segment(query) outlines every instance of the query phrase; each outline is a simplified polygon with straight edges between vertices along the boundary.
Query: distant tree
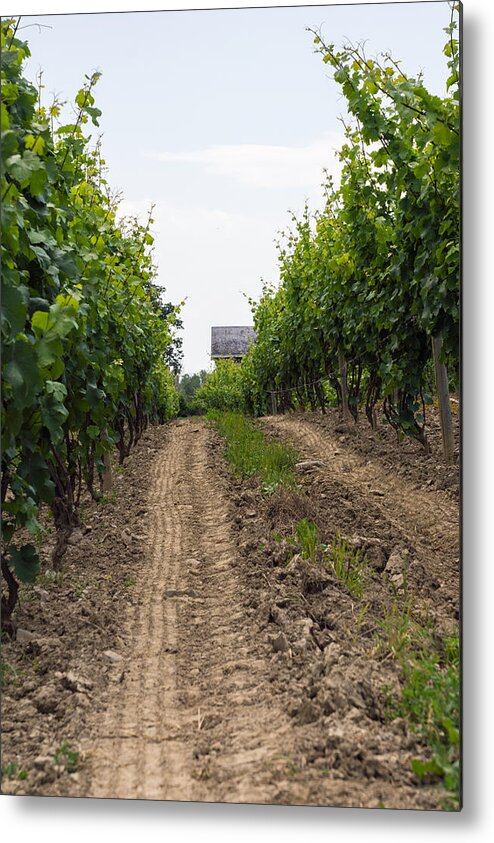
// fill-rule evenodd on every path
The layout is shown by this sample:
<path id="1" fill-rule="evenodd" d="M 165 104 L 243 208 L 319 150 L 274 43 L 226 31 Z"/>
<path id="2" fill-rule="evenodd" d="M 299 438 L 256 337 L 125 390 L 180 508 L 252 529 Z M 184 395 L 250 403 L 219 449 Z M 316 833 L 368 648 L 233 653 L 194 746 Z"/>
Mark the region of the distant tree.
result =
<path id="1" fill-rule="evenodd" d="M 173 330 L 171 342 L 168 347 L 164 356 L 165 362 L 175 376 L 179 374 L 181 368 L 183 357 L 183 340 L 181 336 L 177 336 L 177 331 L 183 330 L 183 322 L 178 314 L 182 305 L 175 305 L 171 302 L 164 302 L 163 297 L 165 289 L 153 282 L 149 282 L 144 286 L 151 296 L 153 301 L 153 305 L 160 318 L 168 324 L 173 323 Z"/>
<path id="2" fill-rule="evenodd" d="M 198 389 L 204 383 L 207 376 L 206 370 L 202 370 L 198 373 L 195 373 L 191 375 L 185 374 L 180 378 L 179 385 L 179 392 L 189 399 L 193 397 Z"/>
<path id="3" fill-rule="evenodd" d="M 208 373 L 204 370 L 201 370 L 197 373 L 191 374 L 184 374 L 180 379 L 178 384 L 179 402 L 180 400 L 179 416 L 201 415 L 204 411 L 204 407 L 202 403 L 196 399 L 196 394 L 205 381 Z"/>
<path id="4" fill-rule="evenodd" d="M 173 339 L 165 358 L 166 361 L 171 370 L 175 375 L 179 374 L 181 368 L 183 357 L 183 338 L 174 334 Z M 170 302 L 160 303 L 160 311 L 165 322 L 169 315 L 175 310 L 175 306 Z M 177 315 L 175 318 L 175 331 L 179 331 L 183 330 L 183 322 Z"/>

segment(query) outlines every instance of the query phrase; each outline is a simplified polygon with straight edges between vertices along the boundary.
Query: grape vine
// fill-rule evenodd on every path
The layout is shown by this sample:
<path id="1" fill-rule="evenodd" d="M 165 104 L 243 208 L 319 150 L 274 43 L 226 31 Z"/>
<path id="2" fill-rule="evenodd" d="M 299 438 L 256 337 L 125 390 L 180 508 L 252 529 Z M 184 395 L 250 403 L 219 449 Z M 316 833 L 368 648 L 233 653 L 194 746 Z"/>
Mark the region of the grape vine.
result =
<path id="1" fill-rule="evenodd" d="M 152 259 L 152 210 L 146 224 L 118 217 L 118 197 L 110 190 L 99 138 L 93 143 L 86 127 L 97 126 L 101 111 L 95 106 L 94 89 L 100 74 L 89 75 L 75 99 L 75 122 L 58 125 L 64 108 L 56 98 L 49 107 L 41 103 L 39 91 L 22 75 L 23 60 L 30 55 L 28 45 L 17 37 L 15 20 L 3 20 L 1 27 L 1 102 L 2 346 L 2 539 L 3 549 L 2 572 L 7 589 L 2 598 L 2 618 L 6 629 L 17 598 L 18 581 L 34 581 L 40 565 L 36 544 L 44 534 L 38 517 L 41 504 L 50 507 L 58 535 L 53 560 L 58 566 L 72 529 L 79 524 L 79 505 L 84 485 L 95 499 L 100 494 L 96 480 L 104 476 L 106 456 L 116 447 L 122 462 L 150 421 L 163 422 L 177 412 L 178 398 L 167 361 L 173 358 L 173 332 L 180 308 L 164 303 Z M 19 530 L 30 533 L 34 542 L 18 544 Z"/>
<path id="2" fill-rule="evenodd" d="M 237 373 L 243 391 L 245 408 L 256 413 L 307 407 L 324 411 L 331 395 L 356 419 L 362 409 L 374 427 L 377 420 L 377 405 L 381 401 L 384 417 L 399 431 L 415 437 L 427 448 L 426 406 L 430 401 L 432 339 L 440 340 L 442 366 L 446 363 L 456 383 L 459 364 L 460 188 L 459 44 L 456 35 L 459 7 L 452 5 L 445 50 L 449 71 L 445 97 L 429 94 L 421 76 L 410 78 L 390 55 L 369 59 L 362 45 L 339 48 L 325 43 L 320 33 L 312 32 L 316 49 L 340 86 L 349 108 L 341 154 L 342 171 L 340 187 L 327 178 L 324 211 L 313 214 L 306 208 L 279 245 L 280 285 L 264 287 L 260 300 L 251 302 L 257 339 Z"/>

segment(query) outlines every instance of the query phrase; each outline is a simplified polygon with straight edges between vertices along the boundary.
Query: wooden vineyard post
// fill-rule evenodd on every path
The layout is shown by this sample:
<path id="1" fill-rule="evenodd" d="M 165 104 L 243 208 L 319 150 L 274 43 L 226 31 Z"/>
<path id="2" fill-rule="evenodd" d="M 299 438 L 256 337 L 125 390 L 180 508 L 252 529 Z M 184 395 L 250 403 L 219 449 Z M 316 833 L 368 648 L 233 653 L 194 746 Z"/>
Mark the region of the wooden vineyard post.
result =
<path id="1" fill-rule="evenodd" d="M 271 409 L 272 415 L 276 415 L 277 413 L 277 404 L 276 393 L 273 389 L 273 391 L 271 391 Z"/>
<path id="2" fill-rule="evenodd" d="M 112 491 L 112 477 L 111 460 L 111 456 L 109 452 L 105 452 L 104 457 L 104 461 L 105 469 L 102 480 L 102 492 L 105 493 Z"/>
<path id="3" fill-rule="evenodd" d="M 454 448 L 454 443 L 452 419 L 447 371 L 446 365 L 440 361 L 442 345 L 442 335 L 432 337 L 432 347 L 435 370 L 436 384 L 438 395 L 440 419 L 443 447 L 443 453 L 446 460 L 449 464 L 453 460 Z"/>
<path id="4" fill-rule="evenodd" d="M 350 414 L 348 402 L 347 372 L 347 365 L 343 351 L 340 349 L 338 352 L 338 360 L 340 377 L 343 419 L 346 421 L 350 419 Z"/>

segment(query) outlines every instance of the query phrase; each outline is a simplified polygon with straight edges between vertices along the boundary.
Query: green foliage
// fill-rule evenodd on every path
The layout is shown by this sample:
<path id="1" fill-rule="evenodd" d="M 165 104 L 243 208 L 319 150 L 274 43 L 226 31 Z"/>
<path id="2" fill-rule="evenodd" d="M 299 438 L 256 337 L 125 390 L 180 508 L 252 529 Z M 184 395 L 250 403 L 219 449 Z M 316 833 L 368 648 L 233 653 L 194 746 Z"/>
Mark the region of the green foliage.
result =
<path id="1" fill-rule="evenodd" d="M 179 392 L 189 399 L 193 398 L 197 391 L 205 382 L 207 378 L 207 374 L 206 370 L 201 370 L 201 371 L 192 375 L 186 374 L 181 377 L 179 383 Z"/>
<path id="2" fill-rule="evenodd" d="M 243 381 L 243 371 L 240 364 L 230 359 L 221 359 L 216 362 L 214 370 L 207 374 L 202 385 L 196 392 L 196 400 L 208 410 L 229 411 L 237 411 L 242 412 L 245 408 L 245 401 Z"/>
<path id="3" fill-rule="evenodd" d="M 346 587 L 353 596 L 360 599 L 364 592 L 366 582 L 369 575 L 368 563 L 359 550 L 354 548 L 338 533 L 331 545 L 327 549 L 326 563 L 332 568 L 338 578 Z"/>
<path id="4" fill-rule="evenodd" d="M 421 781 L 441 780 L 448 793 L 444 805 L 446 809 L 458 810 L 459 803 L 461 773 L 460 768 L 460 651 L 458 634 L 451 636 L 438 643 L 430 628 L 419 623 L 412 615 L 412 596 L 405 593 L 400 599 L 395 589 L 393 603 L 378 624 L 377 640 L 378 650 L 397 659 L 401 666 L 402 678 L 402 688 L 399 697 L 389 692 L 387 704 L 387 718 L 404 717 L 430 752 L 428 760 L 412 759 L 411 766 L 413 771 Z"/>
<path id="5" fill-rule="evenodd" d="M 205 382 L 208 376 L 206 369 L 192 375 L 184 374 L 181 378 L 178 386 L 179 396 L 179 416 L 202 415 L 205 411 L 205 407 L 200 398 L 197 398 L 197 393 L 200 388 Z"/>
<path id="6" fill-rule="evenodd" d="M 233 467 L 235 472 L 243 477 L 255 476 L 259 478 L 264 494 L 272 494 L 281 486 L 291 488 L 295 487 L 296 478 L 293 470 L 298 458 L 294 450 L 279 443 L 267 441 L 262 432 L 257 428 L 241 414 L 237 412 L 222 412 L 214 410 L 208 413 L 208 417 L 216 426 L 227 442 L 226 457 Z"/>
<path id="7" fill-rule="evenodd" d="M 10 762 L 1 767 L 1 774 L 2 778 L 25 780 L 29 774 L 24 770 L 19 770 L 18 765 L 14 762 Z"/>
<path id="8" fill-rule="evenodd" d="M 40 564 L 36 549 L 31 543 L 20 548 L 12 546 L 10 550 L 9 560 L 9 564 L 18 580 L 25 583 L 31 583 L 35 581 L 40 569 Z"/>
<path id="9" fill-rule="evenodd" d="M 430 382 L 431 337 L 442 334 L 445 359 L 454 372 L 458 367 L 459 313 L 459 110 L 458 43 L 454 36 L 457 11 L 453 9 L 445 49 L 450 71 L 445 97 L 430 95 L 421 77 L 409 78 L 389 54 L 371 60 L 366 57 L 363 45 L 349 45 L 338 50 L 315 33 L 315 44 L 345 97 L 350 116 L 341 153 L 342 173 L 340 186 L 336 191 L 330 179 L 326 182 L 324 211 L 312 215 L 307 207 L 300 218 L 292 217 L 292 227 L 279 243 L 280 287 L 265 286 L 260 301 L 251 301 L 257 341 L 241 363 L 247 409 L 254 414 L 270 411 L 270 393 L 276 393 L 278 409 L 323 408 L 335 398 L 341 403 L 343 376 L 347 381 L 350 410 L 356 419 L 362 405 L 371 424 L 377 402 L 382 399 L 386 419 L 396 428 L 426 444 L 425 420 Z M 340 371 L 341 358 L 346 361 L 346 375 Z"/>
<path id="10" fill-rule="evenodd" d="M 80 759 L 80 753 L 70 748 L 66 741 L 62 741 L 54 756 L 54 761 L 57 766 L 62 766 L 65 772 L 74 773 L 77 771 Z"/>
<path id="11" fill-rule="evenodd" d="M 0 664 L 0 688 L 5 689 L 11 684 L 13 685 L 17 683 L 19 677 L 17 672 L 14 666 L 7 662 L 2 661 Z"/>
<path id="12" fill-rule="evenodd" d="M 17 529 L 25 528 L 34 536 L 39 535 L 38 510 L 43 501 L 51 506 L 58 531 L 77 524 L 77 505 L 83 480 L 94 493 L 94 475 L 103 475 L 105 453 L 117 446 L 122 461 L 150 421 L 163 422 L 178 412 L 178 399 L 167 361 L 173 346 L 179 308 L 163 303 L 151 256 L 151 213 L 146 224 L 118 217 L 118 204 L 108 184 L 100 142 L 92 143 L 84 127 L 89 123 L 97 127 L 100 111 L 95 107 L 93 92 L 100 74 L 89 75 L 75 98 L 75 122 L 56 127 L 62 106 L 56 99 L 47 107 L 40 102 L 37 90 L 22 76 L 22 62 L 30 55 L 28 45 L 16 37 L 14 21 L 1 20 L 2 143 L 1 150 L 2 377 L 2 533 L 8 565 L 18 579 L 32 581 L 38 566 L 32 546 L 8 547 Z"/>
<path id="13" fill-rule="evenodd" d="M 299 521 L 296 526 L 295 535 L 303 559 L 310 560 L 315 560 L 320 545 L 317 525 L 305 517 Z"/>
<path id="14" fill-rule="evenodd" d="M 392 602 L 388 605 L 383 617 L 378 622 L 376 636 L 377 649 L 386 654 L 390 654 L 396 658 L 401 658 L 416 644 L 418 628 L 412 617 L 413 595 L 404 594 L 401 598 L 394 588 Z"/>
<path id="15" fill-rule="evenodd" d="M 460 777 L 460 693 L 459 640 L 457 636 L 445 640 L 442 654 L 432 649 L 427 652 L 417 652 L 408 657 L 403 666 L 405 680 L 400 699 L 394 715 L 406 717 L 414 729 L 431 751 L 431 758 L 425 762 L 418 759 L 412 760 L 412 769 L 421 780 L 432 777 L 441 779 L 450 796 L 448 807 L 457 809 L 459 801 Z"/>

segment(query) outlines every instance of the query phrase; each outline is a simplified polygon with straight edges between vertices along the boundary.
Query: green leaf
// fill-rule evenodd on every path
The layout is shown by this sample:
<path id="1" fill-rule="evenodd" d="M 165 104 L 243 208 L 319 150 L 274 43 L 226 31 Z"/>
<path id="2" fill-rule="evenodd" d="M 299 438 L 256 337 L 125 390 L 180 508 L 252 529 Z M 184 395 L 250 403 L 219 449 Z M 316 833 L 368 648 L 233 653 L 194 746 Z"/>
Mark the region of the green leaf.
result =
<path id="1" fill-rule="evenodd" d="M 1 102 L 1 114 L 0 127 L 2 133 L 8 130 L 10 127 L 9 117 L 7 108 L 4 102 Z M 2 95 L 3 93 L 3 84 L 2 86 Z"/>
<path id="2" fill-rule="evenodd" d="M 24 327 L 27 314 L 27 302 L 28 292 L 25 286 L 14 287 L 3 283 L 1 295 L 2 306 L 1 310 L 2 332 L 8 336 L 15 337 Z"/>
<path id="3" fill-rule="evenodd" d="M 76 129 L 76 124 L 65 124 L 67 125 L 60 126 L 55 132 L 55 134 L 65 135 L 66 134 L 72 134 Z"/>
<path id="4" fill-rule="evenodd" d="M 412 759 L 411 764 L 412 771 L 422 780 L 428 775 L 430 775 L 442 777 L 444 771 L 435 758 L 431 759 L 431 760 L 424 762 L 419 759 Z"/>
<path id="5" fill-rule="evenodd" d="M 46 185 L 47 181 L 47 173 L 45 167 L 35 170 L 31 176 L 29 184 L 31 195 L 36 196 L 42 193 Z"/>
<path id="6" fill-rule="evenodd" d="M 16 154 L 7 159 L 6 163 L 8 172 L 10 176 L 20 182 L 21 186 L 27 185 L 31 176 L 31 169 L 27 163 L 22 158 L 20 154 Z"/>
<path id="7" fill-rule="evenodd" d="M 43 311 L 35 311 L 32 315 L 31 320 L 31 324 L 34 330 L 38 333 L 42 333 L 46 331 L 50 322 L 50 316 L 49 312 Z"/>
<path id="8" fill-rule="evenodd" d="M 3 376 L 4 382 L 12 387 L 14 401 L 20 409 L 30 405 L 34 400 L 40 380 L 35 352 L 33 346 L 26 341 L 20 339 L 4 350 L 4 359 L 6 363 Z"/>
<path id="9" fill-rule="evenodd" d="M 447 147 L 453 142 L 455 142 L 455 137 L 449 127 L 442 122 L 438 122 L 434 125 L 432 133 L 433 139 L 435 143 L 441 146 Z"/>
<path id="10" fill-rule="evenodd" d="M 55 486 L 51 478 L 46 462 L 39 453 L 27 453 L 23 458 L 18 470 L 19 475 L 31 485 L 37 495 L 42 501 L 49 502 L 53 500 L 55 490 Z"/>
<path id="11" fill-rule="evenodd" d="M 2 153 L 5 160 L 10 158 L 18 149 L 18 144 L 17 133 L 12 130 L 13 129 L 9 129 L 2 132 Z M 3 84 L 2 86 L 2 92 L 3 90 Z"/>
<path id="12" fill-rule="evenodd" d="M 41 243 L 47 246 L 56 246 L 56 241 L 50 232 L 47 228 L 43 228 L 38 230 L 32 229 L 28 229 L 27 233 L 30 244 L 37 245 Z"/>
<path id="13" fill-rule="evenodd" d="M 64 434 L 63 425 L 69 414 L 64 402 L 67 395 L 67 391 L 64 385 L 58 382 L 50 381 L 46 381 L 46 392 L 41 402 L 41 409 L 42 419 L 45 426 L 49 431 L 53 441 L 56 444 L 62 441 Z"/>
<path id="14" fill-rule="evenodd" d="M 92 122 L 95 126 L 99 126 L 98 118 L 100 117 L 102 113 L 100 109 L 94 107 L 86 106 L 85 111 L 91 116 Z"/>
<path id="15" fill-rule="evenodd" d="M 25 583 L 33 583 L 36 579 L 40 570 L 40 561 L 35 547 L 31 544 L 27 544 L 19 548 L 14 547 L 10 548 L 8 563 L 10 567 L 19 581 Z"/>
<path id="16" fill-rule="evenodd" d="M 6 169 L 10 176 L 20 183 L 21 187 L 27 186 L 30 182 L 32 175 L 41 168 L 44 167 L 38 156 L 29 150 L 25 150 L 22 156 L 18 154 L 13 155 L 8 158 L 6 164 Z"/>
<path id="17" fill-rule="evenodd" d="M 75 102 L 80 108 L 84 107 L 85 104 L 88 100 L 88 94 L 86 90 L 84 89 L 80 89 L 77 94 L 75 98 Z"/>
<path id="18" fill-rule="evenodd" d="M 73 330 L 77 330 L 78 326 L 78 322 L 74 315 L 75 311 L 75 307 L 71 304 L 70 306 L 62 305 L 58 303 L 50 307 L 50 328 L 59 336 L 63 338 L 67 337 Z"/>
<path id="19" fill-rule="evenodd" d="M 51 370 L 50 373 L 53 379 L 60 376 L 64 369 L 64 365 L 62 360 L 63 346 L 61 339 L 55 334 L 49 332 L 40 338 L 36 346 L 36 351 L 39 364 L 42 368 Z M 52 370 L 54 365 L 58 365 L 56 371 Z"/>
<path id="20" fill-rule="evenodd" d="M 97 387 L 95 383 L 91 383 L 87 385 L 86 394 L 86 399 L 90 408 L 92 409 L 96 407 L 103 402 L 106 397 L 105 392 Z"/>
<path id="21" fill-rule="evenodd" d="M 76 312 L 79 308 L 79 303 L 78 299 L 74 296 L 70 294 L 63 295 L 58 295 L 56 298 L 56 304 L 66 308 L 73 308 Z"/>

